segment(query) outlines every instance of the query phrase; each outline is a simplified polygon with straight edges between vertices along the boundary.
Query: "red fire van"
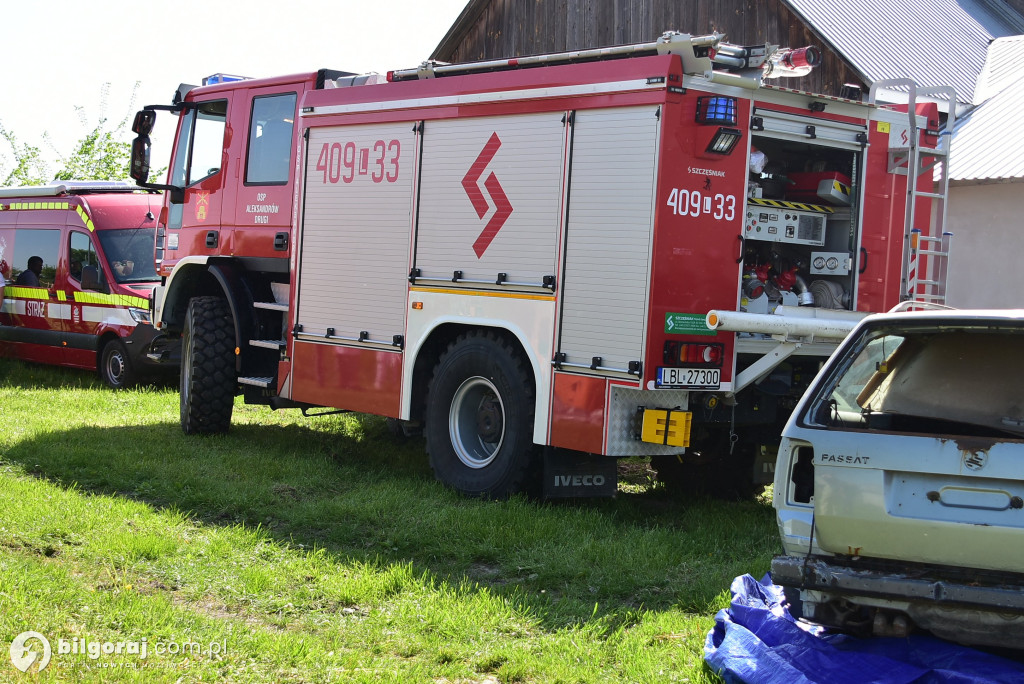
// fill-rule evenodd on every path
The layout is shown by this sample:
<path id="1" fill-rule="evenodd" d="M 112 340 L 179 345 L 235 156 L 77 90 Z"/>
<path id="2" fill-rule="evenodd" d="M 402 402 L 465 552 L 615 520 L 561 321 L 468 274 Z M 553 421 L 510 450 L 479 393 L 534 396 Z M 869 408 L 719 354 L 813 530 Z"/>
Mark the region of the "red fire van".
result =
<path id="1" fill-rule="evenodd" d="M 169 359 L 163 336 L 157 334 L 151 323 L 150 292 L 159 281 L 152 258 L 156 220 L 154 214 L 161 206 L 160 198 L 124 182 L 69 182 L 37 187 L 0 188 L 0 268 L 7 282 L 0 310 L 0 355 L 35 362 L 97 370 L 106 384 L 119 389 L 155 372 L 174 366 L 158 359 Z"/>

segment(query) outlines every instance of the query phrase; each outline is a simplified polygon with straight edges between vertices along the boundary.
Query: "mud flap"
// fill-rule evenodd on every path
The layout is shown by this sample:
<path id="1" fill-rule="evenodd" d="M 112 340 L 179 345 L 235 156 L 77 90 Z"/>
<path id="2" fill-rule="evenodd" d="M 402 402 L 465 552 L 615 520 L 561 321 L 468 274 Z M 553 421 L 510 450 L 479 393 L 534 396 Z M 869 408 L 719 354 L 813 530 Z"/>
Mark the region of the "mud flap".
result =
<path id="1" fill-rule="evenodd" d="M 612 457 L 596 455 L 551 447 L 544 447 L 544 470 L 543 493 L 545 499 L 558 498 L 607 497 L 614 496 L 617 490 L 617 460 Z"/>

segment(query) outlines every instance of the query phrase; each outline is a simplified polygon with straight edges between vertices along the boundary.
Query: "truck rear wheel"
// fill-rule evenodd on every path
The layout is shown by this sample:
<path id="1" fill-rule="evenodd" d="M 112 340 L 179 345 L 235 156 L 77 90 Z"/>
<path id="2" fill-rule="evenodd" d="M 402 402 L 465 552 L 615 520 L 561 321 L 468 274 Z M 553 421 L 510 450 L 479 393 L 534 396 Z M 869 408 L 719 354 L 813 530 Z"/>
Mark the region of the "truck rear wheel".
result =
<path id="1" fill-rule="evenodd" d="M 426 417 L 426 439 L 431 465 L 438 479 L 465 495 L 486 498 L 505 498 L 512 494 L 527 490 L 535 478 L 536 448 L 532 441 L 535 392 L 524 361 L 508 342 L 490 332 L 469 332 L 458 337 L 440 358 L 429 387 Z"/>
<path id="2" fill-rule="evenodd" d="M 102 348 L 99 369 L 100 376 L 107 385 L 114 389 L 121 389 L 133 385 L 137 379 L 124 344 L 119 340 L 111 340 Z"/>
<path id="3" fill-rule="evenodd" d="M 186 434 L 202 434 L 226 432 L 229 428 L 237 384 L 234 353 L 234 328 L 232 315 L 226 301 L 218 297 L 195 297 L 189 303 L 182 340 L 182 353 L 180 377 L 180 421 L 182 429 Z"/>

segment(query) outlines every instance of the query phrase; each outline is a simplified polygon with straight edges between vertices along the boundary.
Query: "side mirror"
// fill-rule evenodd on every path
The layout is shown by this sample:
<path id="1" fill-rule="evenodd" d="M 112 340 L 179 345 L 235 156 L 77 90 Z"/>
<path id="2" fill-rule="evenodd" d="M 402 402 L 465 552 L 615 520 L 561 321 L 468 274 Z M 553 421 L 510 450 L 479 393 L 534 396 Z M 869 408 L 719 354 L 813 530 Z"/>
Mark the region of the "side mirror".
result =
<path id="1" fill-rule="evenodd" d="M 155 125 L 156 113 L 153 109 L 146 108 L 136 113 L 132 126 L 132 131 L 138 135 L 142 136 L 146 136 L 150 135 Z"/>
<path id="2" fill-rule="evenodd" d="M 95 266 L 89 265 L 83 267 L 81 282 L 83 290 L 105 291 L 104 286 L 100 283 L 99 274 L 99 269 Z"/>
<path id="3" fill-rule="evenodd" d="M 150 169 L 150 164 L 151 142 L 147 134 L 140 134 L 132 141 L 131 150 L 129 176 L 141 186 L 147 182 Z"/>

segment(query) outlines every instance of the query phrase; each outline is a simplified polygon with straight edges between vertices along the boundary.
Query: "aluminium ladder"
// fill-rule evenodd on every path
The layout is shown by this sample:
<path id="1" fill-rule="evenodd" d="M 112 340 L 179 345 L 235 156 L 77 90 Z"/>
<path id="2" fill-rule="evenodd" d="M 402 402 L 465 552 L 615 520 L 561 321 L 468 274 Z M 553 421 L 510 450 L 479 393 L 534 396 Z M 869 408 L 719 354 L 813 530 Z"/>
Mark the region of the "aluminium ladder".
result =
<path id="1" fill-rule="evenodd" d="M 908 120 L 906 145 L 901 135 L 890 135 L 888 172 L 908 176 L 903 258 L 901 270 L 901 299 L 944 304 L 946 299 L 946 285 L 952 233 L 945 231 L 949 182 L 948 167 L 951 135 L 956 119 L 956 101 L 954 89 L 949 86 L 921 88 L 911 79 L 888 79 L 872 84 L 868 100 L 875 105 L 878 91 L 887 88 L 906 90 L 908 98 L 907 110 Z M 920 97 L 947 101 L 949 105 L 948 117 L 938 133 L 938 144 L 933 148 L 923 146 L 916 107 Z M 918 227 L 918 205 L 921 200 L 928 200 L 929 218 L 926 230 Z M 921 178 L 925 173 L 931 176 L 930 190 L 920 190 Z"/>

